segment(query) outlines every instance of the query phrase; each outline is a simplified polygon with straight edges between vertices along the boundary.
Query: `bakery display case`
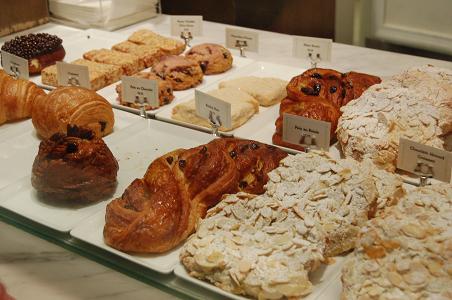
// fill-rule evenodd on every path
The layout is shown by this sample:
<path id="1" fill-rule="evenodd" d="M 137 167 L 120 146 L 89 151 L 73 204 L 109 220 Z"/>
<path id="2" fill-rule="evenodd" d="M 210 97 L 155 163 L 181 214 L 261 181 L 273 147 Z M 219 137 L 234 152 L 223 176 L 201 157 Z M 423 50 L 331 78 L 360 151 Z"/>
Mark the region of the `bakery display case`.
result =
<path id="1" fill-rule="evenodd" d="M 26 59 L 30 80 L 22 79 L 3 64 L 0 79 L 0 220 L 182 299 L 350 299 L 398 296 L 409 298 L 452 297 L 450 270 L 450 219 L 452 192 L 449 167 L 452 161 L 450 150 L 452 79 L 452 63 L 330 42 L 332 59 L 314 61 L 296 54 L 294 36 L 254 30 L 260 39 L 257 52 L 227 46 L 225 35 L 226 24 L 202 21 L 203 34 L 193 36 L 189 44 L 171 33 L 172 16 L 160 15 L 155 18 L 111 32 L 95 29 L 75 29 L 51 23 L 31 30 L 34 35 L 10 36 L 0 39 L 2 50 Z M 424 153 L 413 166 L 401 168 L 397 158 L 408 155 L 399 146 L 404 138 L 438 152 Z M 285 116 L 290 115 L 298 122 L 292 130 Z M 202 113 L 202 100 L 211 105 L 209 114 Z M 429 185 L 420 184 L 418 176 L 429 177 Z M 306 129 L 305 119 L 320 122 Z"/>

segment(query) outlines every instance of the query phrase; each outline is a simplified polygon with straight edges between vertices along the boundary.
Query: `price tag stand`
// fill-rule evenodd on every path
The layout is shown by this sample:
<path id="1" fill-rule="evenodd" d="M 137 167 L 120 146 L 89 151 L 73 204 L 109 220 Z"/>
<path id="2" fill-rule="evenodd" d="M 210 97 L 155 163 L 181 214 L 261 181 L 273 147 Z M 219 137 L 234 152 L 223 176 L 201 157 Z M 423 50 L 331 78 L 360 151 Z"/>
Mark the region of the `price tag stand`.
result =
<path id="1" fill-rule="evenodd" d="M 221 137 L 220 133 L 219 132 L 219 128 L 220 128 L 222 124 L 221 119 L 219 115 L 216 115 L 216 118 L 214 118 L 214 115 L 211 111 L 209 114 L 209 121 L 212 128 L 212 135 L 216 137 Z"/>
<path id="2" fill-rule="evenodd" d="M 245 53 L 245 49 L 248 47 L 248 44 L 246 40 L 236 40 L 235 48 L 239 48 L 240 52 L 240 56 L 242 57 L 246 57 Z"/>
<path id="3" fill-rule="evenodd" d="M 317 68 L 317 64 L 320 63 L 321 59 L 320 53 L 318 53 L 315 55 L 314 56 L 312 52 L 311 51 L 308 55 L 309 58 L 311 63 L 311 68 Z"/>
<path id="4" fill-rule="evenodd" d="M 189 31 L 182 31 L 180 35 L 180 36 L 184 41 L 186 47 L 191 47 L 190 43 L 193 38 L 193 36 L 191 32 Z"/>

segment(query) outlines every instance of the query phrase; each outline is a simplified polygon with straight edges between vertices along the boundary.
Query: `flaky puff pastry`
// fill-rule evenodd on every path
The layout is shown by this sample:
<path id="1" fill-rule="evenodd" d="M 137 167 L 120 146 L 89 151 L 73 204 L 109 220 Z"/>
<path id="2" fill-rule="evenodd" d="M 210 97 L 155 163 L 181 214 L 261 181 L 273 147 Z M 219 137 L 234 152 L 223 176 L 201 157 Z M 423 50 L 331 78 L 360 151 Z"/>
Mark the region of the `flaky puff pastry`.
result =
<path id="1" fill-rule="evenodd" d="M 48 94 L 37 98 L 34 105 L 32 113 L 32 122 L 39 136 L 43 138 L 49 138 L 54 134 L 60 132 L 65 133 L 68 125 L 75 125 L 92 130 L 96 136 L 101 137 L 107 135 L 112 132 L 114 124 L 114 117 L 112 108 L 110 103 L 102 97 L 93 91 L 79 87 L 59 87 Z"/>
<path id="2" fill-rule="evenodd" d="M 0 125 L 7 122 L 28 118 L 31 116 L 32 108 L 33 104 L 38 96 L 44 96 L 45 92 L 33 83 L 25 80 L 13 78 L 0 69 Z"/>

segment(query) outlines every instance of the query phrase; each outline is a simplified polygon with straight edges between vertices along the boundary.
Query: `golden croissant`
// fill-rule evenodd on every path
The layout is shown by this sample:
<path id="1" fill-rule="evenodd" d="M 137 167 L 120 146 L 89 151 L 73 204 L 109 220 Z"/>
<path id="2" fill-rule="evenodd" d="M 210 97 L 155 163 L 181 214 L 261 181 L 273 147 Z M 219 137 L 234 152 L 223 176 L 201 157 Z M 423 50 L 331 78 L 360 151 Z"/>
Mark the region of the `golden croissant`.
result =
<path id="1" fill-rule="evenodd" d="M 267 173 L 278 166 L 280 160 L 287 156 L 285 152 L 275 147 L 252 141 L 229 138 L 214 140 L 208 144 L 187 150 L 181 149 L 169 153 L 152 162 L 143 178 L 134 180 L 121 197 L 108 204 L 106 212 L 106 223 L 104 229 L 104 238 L 106 243 L 116 249 L 127 252 L 156 253 L 164 252 L 175 247 L 185 240 L 194 231 L 199 219 L 204 217 L 208 209 L 218 203 L 224 194 L 235 193 L 241 191 L 257 194 L 264 192 L 264 186 L 268 180 Z"/>
<path id="2" fill-rule="evenodd" d="M 2 70 L 0 70 L 0 125 L 4 123 L 31 117 L 32 109 L 35 99 L 39 96 L 44 96 L 45 92 L 35 84 L 26 80 L 13 78 L 7 74 Z"/>
<path id="3" fill-rule="evenodd" d="M 59 87 L 48 94 L 37 98 L 33 107 L 32 116 L 32 122 L 39 136 L 43 138 L 49 138 L 56 133 L 66 133 L 67 125 L 75 125 L 79 127 L 87 128 L 94 132 L 97 137 L 102 137 L 112 132 L 114 124 L 114 117 L 112 108 L 110 103 L 102 97 L 93 91 L 79 87 Z"/>

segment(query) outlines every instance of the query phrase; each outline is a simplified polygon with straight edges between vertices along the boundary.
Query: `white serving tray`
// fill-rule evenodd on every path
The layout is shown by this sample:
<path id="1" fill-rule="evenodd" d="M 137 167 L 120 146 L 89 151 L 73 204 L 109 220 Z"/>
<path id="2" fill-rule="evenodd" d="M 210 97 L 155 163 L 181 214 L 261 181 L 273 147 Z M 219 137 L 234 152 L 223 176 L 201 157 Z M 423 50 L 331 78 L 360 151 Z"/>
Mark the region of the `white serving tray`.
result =
<path id="1" fill-rule="evenodd" d="M 243 68 L 253 63 L 254 61 L 250 59 L 244 58 L 237 56 L 233 56 L 233 65 L 231 69 L 224 73 L 212 75 L 205 75 L 201 84 L 196 87 L 197 89 L 201 89 L 227 77 L 238 72 Z M 140 110 L 122 105 L 121 105 L 117 99 L 118 95 L 115 89 L 120 82 L 117 82 L 98 91 L 98 93 L 107 99 L 111 103 L 113 107 L 131 112 L 136 114 L 140 114 Z M 170 105 L 173 105 L 179 103 L 189 97 L 194 95 L 194 88 L 181 91 L 174 91 L 174 95 L 175 97 L 171 104 L 160 107 L 154 110 L 148 110 L 147 113 L 150 116 L 154 116 L 161 111 Z M 150 67 L 144 71 L 150 71 Z"/>
<path id="2" fill-rule="evenodd" d="M 14 182 L 30 173 L 34 159 L 38 151 L 40 141 L 33 126 L 31 119 L 10 123 L 8 123 L 0 126 L 0 189 Z M 104 140 L 108 141 L 119 131 L 141 120 L 141 118 L 126 112 L 114 109 L 115 125 L 113 129 L 113 133 L 105 137 Z"/>
<path id="3" fill-rule="evenodd" d="M 119 163 L 118 184 L 115 194 L 112 198 L 120 196 L 133 179 L 142 177 L 151 161 L 168 152 L 181 147 L 190 147 L 210 141 L 212 137 L 208 135 L 162 122 L 141 119 L 137 123 L 113 134 L 104 140 L 107 144 Z M 30 174 L 26 177 L 12 184 L 5 190 L 0 190 L 0 206 L 36 222 L 58 231 L 68 232 L 86 218 L 105 208 L 108 200 L 85 206 L 55 204 L 47 203 L 39 199 L 30 182 Z M 21 187 L 17 191 L 17 186 Z"/>
<path id="4" fill-rule="evenodd" d="M 221 79 L 222 80 L 227 80 L 247 76 L 270 77 L 274 77 L 289 81 L 292 77 L 302 73 L 305 69 L 299 69 L 287 66 L 263 62 L 256 62 L 247 66 L 233 74 L 231 74 Z M 269 122 L 274 122 L 276 120 L 270 120 L 271 116 L 267 116 L 266 111 L 274 108 L 280 105 L 275 105 L 271 107 L 259 107 L 259 113 L 255 114 L 250 120 L 238 128 L 230 131 L 220 131 L 221 134 L 228 136 L 237 136 L 236 132 L 243 132 L 244 138 L 249 133 L 253 132 L 253 130 L 248 128 L 249 124 L 260 124 L 261 127 Z M 166 106 L 156 114 L 156 118 L 162 120 L 183 126 L 207 132 L 211 132 L 211 129 L 204 127 L 172 119 L 172 109 L 178 104 L 185 101 L 188 101 L 194 98 L 194 91 L 182 101 L 174 102 Z M 210 85 L 196 88 L 202 91 L 207 92 L 217 88 L 219 82 L 216 82 Z M 251 125 L 253 129 L 255 125 Z"/>
<path id="5" fill-rule="evenodd" d="M 324 300 L 336 300 L 338 296 L 337 295 L 326 297 L 323 296 L 324 291 L 340 276 L 341 271 L 346 259 L 346 256 L 339 256 L 334 258 L 336 262 L 330 265 L 324 265 L 310 275 L 310 279 L 313 284 L 313 292 L 302 299 L 309 300 L 319 299 Z M 178 263 L 174 270 L 175 275 L 180 278 L 219 294 L 232 299 L 241 300 L 250 299 L 245 297 L 230 293 L 219 288 L 205 281 L 203 281 L 189 275 L 184 266 L 180 263 Z"/>

